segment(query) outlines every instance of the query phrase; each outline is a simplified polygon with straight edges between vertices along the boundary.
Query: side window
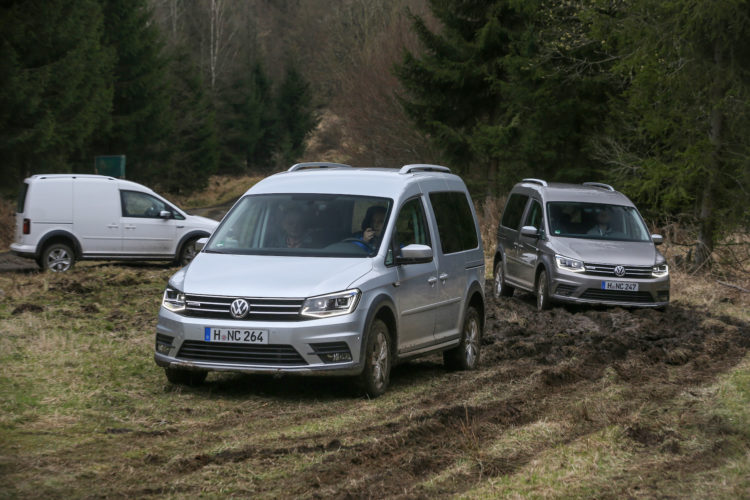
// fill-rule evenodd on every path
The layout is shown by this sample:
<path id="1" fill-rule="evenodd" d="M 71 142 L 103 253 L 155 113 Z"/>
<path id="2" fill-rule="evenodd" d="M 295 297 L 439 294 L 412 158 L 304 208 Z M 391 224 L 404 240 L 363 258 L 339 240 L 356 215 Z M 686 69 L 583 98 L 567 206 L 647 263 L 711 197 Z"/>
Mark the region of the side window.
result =
<path id="1" fill-rule="evenodd" d="M 526 203 L 528 199 L 528 196 L 517 193 L 511 195 L 506 204 L 501 223 L 502 226 L 512 229 L 518 230 Z"/>
<path id="2" fill-rule="evenodd" d="M 159 218 L 159 213 L 164 210 L 172 211 L 164 202 L 148 194 L 134 191 L 121 191 L 122 211 L 124 217 L 153 218 Z"/>
<path id="3" fill-rule="evenodd" d="M 532 203 L 531 205 L 525 221 L 523 226 L 533 226 L 538 229 L 542 229 L 542 216 L 543 212 L 540 203 L 532 199 Z"/>
<path id="4" fill-rule="evenodd" d="M 462 192 L 436 192 L 429 195 L 434 212 L 441 244 L 442 253 L 447 254 L 477 248 L 478 242 L 474 220 L 467 196 Z"/>
<path id="5" fill-rule="evenodd" d="M 420 198 L 415 198 L 406 202 L 402 207 L 396 220 L 395 230 L 393 238 L 394 247 L 398 253 L 399 249 L 411 244 L 430 245 L 430 238 L 427 226 L 422 202 Z M 390 252 L 385 261 L 387 265 L 393 263 L 392 253 Z"/>

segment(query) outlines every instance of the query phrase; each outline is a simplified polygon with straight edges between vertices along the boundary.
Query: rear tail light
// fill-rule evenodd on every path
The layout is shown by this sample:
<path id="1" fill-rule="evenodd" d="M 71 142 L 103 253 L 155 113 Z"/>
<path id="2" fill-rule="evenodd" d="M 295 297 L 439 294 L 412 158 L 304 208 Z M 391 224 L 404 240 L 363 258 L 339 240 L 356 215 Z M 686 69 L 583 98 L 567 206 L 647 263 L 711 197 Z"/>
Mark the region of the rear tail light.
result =
<path id="1" fill-rule="evenodd" d="M 23 220 L 23 234 L 26 235 L 30 234 L 30 227 L 31 223 L 30 219 L 26 218 L 24 219 Z"/>

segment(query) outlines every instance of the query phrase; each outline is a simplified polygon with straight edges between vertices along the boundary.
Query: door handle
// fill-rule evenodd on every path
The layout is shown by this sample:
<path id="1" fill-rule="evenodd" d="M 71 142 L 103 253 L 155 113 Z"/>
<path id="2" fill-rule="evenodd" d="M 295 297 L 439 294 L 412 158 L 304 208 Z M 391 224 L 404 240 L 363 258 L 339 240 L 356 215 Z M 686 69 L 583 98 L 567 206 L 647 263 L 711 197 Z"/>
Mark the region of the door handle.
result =
<path id="1" fill-rule="evenodd" d="M 447 273 L 443 273 L 439 275 L 439 278 L 443 283 L 444 284 L 449 275 Z"/>
<path id="2" fill-rule="evenodd" d="M 184 225 L 177 225 L 176 227 L 177 229 L 181 229 L 185 227 Z"/>
<path id="3" fill-rule="evenodd" d="M 434 286 L 437 281 L 438 278 L 434 276 L 433 276 L 429 278 L 428 278 L 427 282 L 432 286 Z"/>
<path id="4" fill-rule="evenodd" d="M 118 224 L 110 224 L 106 227 L 111 228 L 117 228 L 119 227 Z"/>
<path id="5" fill-rule="evenodd" d="M 125 225 L 124 228 L 127 229 L 136 229 L 136 226 L 130 225 Z"/>

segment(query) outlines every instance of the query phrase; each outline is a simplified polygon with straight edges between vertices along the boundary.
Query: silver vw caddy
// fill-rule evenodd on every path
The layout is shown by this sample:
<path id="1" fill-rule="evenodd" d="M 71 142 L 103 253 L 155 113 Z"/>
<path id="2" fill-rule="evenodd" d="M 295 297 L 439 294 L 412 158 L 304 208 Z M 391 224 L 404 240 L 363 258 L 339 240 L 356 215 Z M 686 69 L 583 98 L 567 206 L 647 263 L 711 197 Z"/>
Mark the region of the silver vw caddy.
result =
<path id="1" fill-rule="evenodd" d="M 511 190 L 497 233 L 497 249 L 494 260 L 494 297 L 511 296 L 515 288 L 536 292 L 538 310 L 547 309 L 553 300 L 558 301 L 644 307 L 665 307 L 669 301 L 670 283 L 668 266 L 663 255 L 654 247 L 662 243 L 662 236 L 648 233 L 646 225 L 632 202 L 609 185 L 598 183 L 585 183 L 581 185 L 548 183 L 538 179 L 525 179 Z"/>
<path id="2" fill-rule="evenodd" d="M 157 324 L 155 362 L 164 368 L 169 382 L 192 385 L 201 383 L 209 370 L 261 373 L 327 374 L 357 377 L 365 393 L 374 398 L 386 390 L 392 365 L 409 358 L 442 351 L 448 369 L 472 369 L 478 365 L 484 321 L 484 265 L 482 244 L 473 205 L 464 182 L 444 166 L 410 165 L 397 169 L 357 169 L 341 164 L 311 163 L 296 165 L 255 185 L 236 203 L 192 262 L 172 276 L 164 293 Z"/>

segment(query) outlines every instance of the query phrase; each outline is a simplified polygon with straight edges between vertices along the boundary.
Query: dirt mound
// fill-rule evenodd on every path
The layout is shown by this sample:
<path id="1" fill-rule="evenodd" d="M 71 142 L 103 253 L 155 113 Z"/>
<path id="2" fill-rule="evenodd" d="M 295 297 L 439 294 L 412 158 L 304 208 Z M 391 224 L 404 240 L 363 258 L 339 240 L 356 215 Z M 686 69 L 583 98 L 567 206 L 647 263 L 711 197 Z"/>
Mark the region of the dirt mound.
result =
<path id="1" fill-rule="evenodd" d="M 729 318 L 713 317 L 709 311 L 690 308 L 678 303 L 672 304 L 665 312 L 656 310 L 594 309 L 558 307 L 543 313 L 532 312 L 530 304 L 518 299 L 503 299 L 489 310 L 483 358 L 485 365 L 520 359 L 532 360 L 544 367 L 541 371 L 541 380 L 548 385 L 568 383 L 584 378 L 594 379 L 600 376 L 603 369 L 611 364 L 619 375 L 627 380 L 633 380 L 643 365 L 656 364 L 684 365 L 692 363 L 696 369 L 705 369 L 706 356 L 714 363 L 725 357 L 737 358 L 750 346 L 750 337 L 747 326 Z"/>

